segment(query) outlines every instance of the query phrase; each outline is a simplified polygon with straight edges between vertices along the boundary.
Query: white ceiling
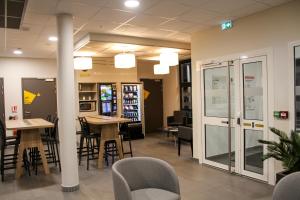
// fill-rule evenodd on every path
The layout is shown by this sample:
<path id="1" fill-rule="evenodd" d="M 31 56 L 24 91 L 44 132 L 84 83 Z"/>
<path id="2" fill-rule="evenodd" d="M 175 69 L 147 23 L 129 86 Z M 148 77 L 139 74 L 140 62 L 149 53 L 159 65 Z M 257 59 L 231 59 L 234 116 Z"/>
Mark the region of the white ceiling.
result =
<path id="1" fill-rule="evenodd" d="M 75 41 L 79 39 L 88 32 L 103 33 L 109 33 L 134 36 L 188 42 L 190 42 L 190 34 L 195 31 L 207 29 L 212 26 L 220 24 L 223 20 L 235 19 L 246 16 L 287 2 L 291 0 L 140 0 L 140 8 L 132 9 L 125 8 L 123 4 L 124 0 L 28 0 L 28 4 L 21 30 L 6 29 L 6 39 L 5 38 L 5 30 L 0 28 L 0 56 L 4 56 L 13 57 L 12 51 L 17 48 L 22 48 L 24 52 L 22 56 L 27 57 L 44 58 L 55 57 L 56 44 L 47 41 L 49 35 L 56 35 L 56 23 L 55 14 L 62 12 L 68 12 L 74 14 L 74 31 Z"/>

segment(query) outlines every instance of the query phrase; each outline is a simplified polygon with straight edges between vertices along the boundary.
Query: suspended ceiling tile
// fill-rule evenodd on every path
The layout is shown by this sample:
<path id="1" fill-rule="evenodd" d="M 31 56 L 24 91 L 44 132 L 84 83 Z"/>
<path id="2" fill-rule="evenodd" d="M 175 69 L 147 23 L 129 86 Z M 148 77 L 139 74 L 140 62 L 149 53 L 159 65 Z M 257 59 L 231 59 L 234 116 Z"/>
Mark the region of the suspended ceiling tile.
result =
<path id="1" fill-rule="evenodd" d="M 74 17 L 84 18 L 88 18 L 88 19 L 94 16 L 101 8 L 96 6 L 88 5 L 84 3 L 75 2 L 68 0 L 61 0 L 58 5 L 56 11 L 57 9 L 57 13 L 69 13 L 73 14 Z"/>
<path id="2" fill-rule="evenodd" d="M 211 0 L 173 0 L 184 5 L 191 6 L 194 8 L 199 7 L 205 3 Z"/>
<path id="3" fill-rule="evenodd" d="M 230 13 L 230 15 L 236 17 L 234 18 L 238 18 L 251 15 L 252 14 L 265 10 L 269 8 L 270 7 L 264 4 L 256 3 L 254 4 L 252 4 L 244 8 L 235 10 Z"/>
<path id="4" fill-rule="evenodd" d="M 167 22 L 160 25 L 160 28 L 174 30 L 178 31 L 182 31 L 188 28 L 190 28 L 194 26 L 196 24 L 189 22 L 188 22 L 177 20 L 169 20 L 171 21 L 167 21 Z"/>
<path id="5" fill-rule="evenodd" d="M 200 24 L 206 21 L 213 19 L 218 16 L 221 15 L 215 12 L 205 10 L 201 9 L 194 9 L 184 14 L 179 17 L 177 17 L 181 20 L 195 23 Z"/>
<path id="6" fill-rule="evenodd" d="M 174 33 L 175 32 L 171 30 L 157 29 L 149 29 L 148 31 L 142 34 L 141 35 L 141 36 L 151 38 L 156 38 L 169 39 L 169 40 L 171 39 L 167 36 Z"/>
<path id="7" fill-rule="evenodd" d="M 255 1 L 251 0 L 229 0 L 223 1 L 225 0 L 210 0 L 202 5 L 201 8 L 206 10 L 213 11 L 218 13 L 227 14 L 234 10 L 240 9 L 251 5 L 255 3 Z"/>
<path id="8" fill-rule="evenodd" d="M 71 0 L 75 3 L 79 3 L 84 4 L 95 7 L 102 7 L 106 5 L 110 0 Z"/>
<path id="9" fill-rule="evenodd" d="M 42 25 L 38 25 L 23 23 L 20 29 L 22 31 L 24 31 L 31 34 L 40 34 L 43 30 L 44 26 Z"/>
<path id="10" fill-rule="evenodd" d="M 95 20 L 108 20 L 109 22 L 116 23 L 123 23 L 136 16 L 132 13 L 127 12 L 113 9 L 107 8 L 103 8 L 105 9 L 100 10 L 97 15 L 92 19 Z"/>
<path id="11" fill-rule="evenodd" d="M 39 14 L 31 12 L 26 12 L 23 22 L 24 23 L 36 25 L 43 25 L 47 24 L 48 20 L 50 19 L 50 15 L 43 14 Z"/>
<path id="12" fill-rule="evenodd" d="M 87 32 L 97 32 L 106 33 L 111 31 L 121 25 L 118 23 L 110 22 L 106 20 L 95 20 L 91 21 L 87 24 L 86 25 L 82 30 L 86 31 Z"/>
<path id="13" fill-rule="evenodd" d="M 36 13 L 45 14 L 55 14 L 56 12 L 56 8 L 59 1 L 60 0 L 53 0 L 49 1 L 45 0 L 29 0 L 28 3 L 27 7 L 27 11 Z"/>
<path id="14" fill-rule="evenodd" d="M 192 33 L 207 29 L 208 28 L 210 27 L 206 25 L 201 25 L 197 24 L 189 28 L 186 28 L 183 32 L 185 33 L 192 34 Z"/>
<path id="15" fill-rule="evenodd" d="M 190 6 L 186 6 L 182 4 L 177 3 L 173 0 L 164 0 L 150 8 L 145 11 L 145 13 L 153 15 L 158 16 L 169 18 L 173 18 L 178 16 L 190 10 L 191 8 Z"/>
<path id="16" fill-rule="evenodd" d="M 162 23 L 169 21 L 169 19 L 161 17 L 149 15 L 139 14 L 134 19 L 129 22 L 132 25 L 143 26 L 152 27 L 157 26 Z"/>

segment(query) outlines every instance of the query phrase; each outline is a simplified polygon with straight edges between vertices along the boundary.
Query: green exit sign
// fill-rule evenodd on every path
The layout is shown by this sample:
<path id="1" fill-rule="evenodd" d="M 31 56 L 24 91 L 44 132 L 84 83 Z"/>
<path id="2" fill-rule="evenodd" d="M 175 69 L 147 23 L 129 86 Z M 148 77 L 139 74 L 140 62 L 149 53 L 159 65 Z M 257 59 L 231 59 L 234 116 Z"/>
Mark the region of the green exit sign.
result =
<path id="1" fill-rule="evenodd" d="M 221 24 L 221 27 L 222 31 L 230 29 L 233 27 L 233 24 L 231 20 L 230 20 L 228 21 L 227 21 Z"/>

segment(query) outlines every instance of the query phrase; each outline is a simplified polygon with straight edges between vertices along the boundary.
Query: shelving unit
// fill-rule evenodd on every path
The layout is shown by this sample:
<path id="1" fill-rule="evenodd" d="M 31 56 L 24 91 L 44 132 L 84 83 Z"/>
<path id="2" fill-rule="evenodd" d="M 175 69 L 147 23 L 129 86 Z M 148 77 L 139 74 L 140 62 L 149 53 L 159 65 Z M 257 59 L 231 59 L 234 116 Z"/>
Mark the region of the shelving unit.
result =
<path id="1" fill-rule="evenodd" d="M 124 85 L 123 88 L 123 111 L 124 117 L 128 118 L 132 120 L 132 122 L 141 122 L 140 105 L 139 90 L 137 85 Z"/>
<path id="2" fill-rule="evenodd" d="M 78 98 L 79 104 L 79 111 L 81 112 L 93 112 L 97 111 L 98 94 L 97 89 L 97 83 L 79 83 L 78 86 L 78 91 L 79 95 Z M 92 109 L 90 110 L 85 110 L 83 111 L 84 107 L 86 107 L 86 105 L 83 106 L 83 104 L 90 104 Z"/>
<path id="3" fill-rule="evenodd" d="M 97 101 L 97 84 L 95 83 L 79 83 L 79 88 L 78 86 L 79 92 L 79 100 L 80 102 L 85 101 Z"/>
<path id="4" fill-rule="evenodd" d="M 192 118 L 192 87 L 191 68 L 191 60 L 189 59 L 190 60 L 185 60 L 180 62 L 179 66 L 180 84 L 180 100 L 181 110 L 187 111 L 186 112 L 189 118 Z"/>

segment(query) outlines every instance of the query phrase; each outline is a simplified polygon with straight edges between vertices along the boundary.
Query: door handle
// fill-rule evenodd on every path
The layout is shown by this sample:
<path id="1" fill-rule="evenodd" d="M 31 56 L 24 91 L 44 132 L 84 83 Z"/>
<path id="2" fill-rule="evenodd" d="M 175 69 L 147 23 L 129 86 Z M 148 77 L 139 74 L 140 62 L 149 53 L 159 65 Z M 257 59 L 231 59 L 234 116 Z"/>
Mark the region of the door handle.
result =
<path id="1" fill-rule="evenodd" d="M 227 121 L 221 121 L 221 123 L 225 124 L 229 124 L 229 122 Z"/>
<path id="2" fill-rule="evenodd" d="M 239 118 L 237 118 L 237 124 L 240 125 L 241 125 L 241 119 Z"/>
<path id="3" fill-rule="evenodd" d="M 25 114 L 31 114 L 31 112 L 29 111 L 25 111 Z"/>

